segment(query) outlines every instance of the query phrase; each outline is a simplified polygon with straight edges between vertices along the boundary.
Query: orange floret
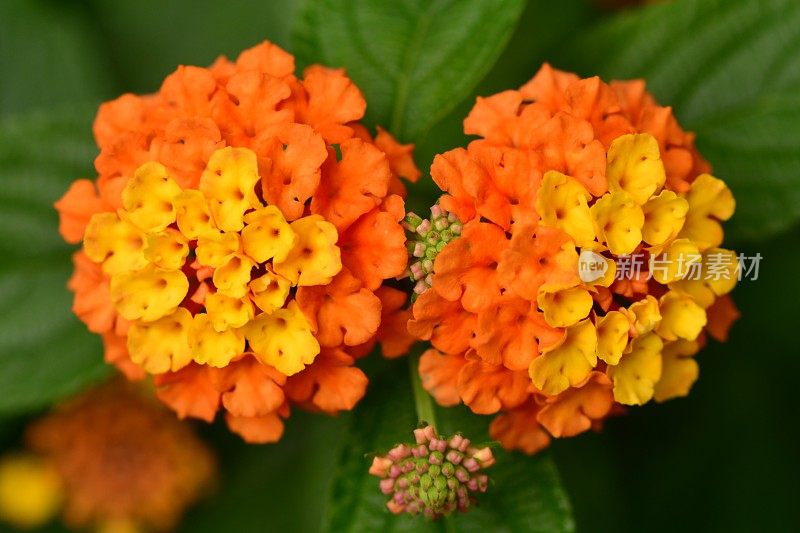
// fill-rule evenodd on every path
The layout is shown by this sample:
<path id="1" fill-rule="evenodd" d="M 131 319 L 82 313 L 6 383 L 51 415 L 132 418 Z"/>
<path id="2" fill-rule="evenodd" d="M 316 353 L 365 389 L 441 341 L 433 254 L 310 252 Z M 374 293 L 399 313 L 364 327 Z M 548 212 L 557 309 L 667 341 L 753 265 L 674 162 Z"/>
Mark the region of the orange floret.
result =
<path id="1" fill-rule="evenodd" d="M 606 83 L 597 77 L 583 78 L 545 66 L 522 88 L 479 98 L 464 122 L 464 133 L 479 136 L 465 148 L 455 148 L 434 157 L 430 175 L 442 191 L 428 221 L 410 213 L 406 218 L 412 262 L 408 272 L 416 286 L 408 332 L 434 346 L 420 360 L 419 370 L 424 387 L 444 406 L 463 402 L 478 414 L 498 414 L 491 426 L 492 435 L 507 448 L 533 453 L 548 445 L 551 437 L 569 437 L 596 427 L 625 405 L 638 405 L 685 395 L 699 374 L 693 356 L 708 335 L 723 341 L 738 313 L 728 295 L 737 281 L 736 253 L 719 248 L 723 238 L 722 223 L 733 214 L 736 202 L 724 182 L 707 173 L 711 170 L 694 147 L 694 135 L 681 129 L 669 108 L 658 105 L 640 80 Z M 712 272 L 718 275 L 712 282 L 696 278 L 692 272 Z M 729 266 L 712 265 L 714 257 Z"/>
<path id="2" fill-rule="evenodd" d="M 351 409 L 364 393 L 365 379 L 351 354 L 363 355 L 380 337 L 387 340 L 386 352 L 399 356 L 412 342 L 399 326 L 409 314 L 395 294 L 383 290 L 384 281 L 402 275 L 408 262 L 402 221 L 405 211 L 400 180 L 419 178 L 410 151 L 380 128 L 374 140 L 360 122 L 367 103 L 344 71 L 311 66 L 298 78 L 293 56 L 267 41 L 241 53 L 234 62 L 220 56 L 210 68 L 182 66 L 168 76 L 154 95 L 142 96 L 127 94 L 100 106 L 93 130 L 100 151 L 95 162 L 97 180 L 77 180 L 57 203 L 61 232 L 67 242 L 84 242 L 84 250 L 75 255 L 75 273 L 68 284 L 75 295 L 74 311 L 93 332 L 103 335 L 107 360 L 132 379 L 154 374 L 158 397 L 181 415 L 211 421 L 222 410 L 231 429 L 253 443 L 280 439 L 291 404 L 331 413 Z"/>

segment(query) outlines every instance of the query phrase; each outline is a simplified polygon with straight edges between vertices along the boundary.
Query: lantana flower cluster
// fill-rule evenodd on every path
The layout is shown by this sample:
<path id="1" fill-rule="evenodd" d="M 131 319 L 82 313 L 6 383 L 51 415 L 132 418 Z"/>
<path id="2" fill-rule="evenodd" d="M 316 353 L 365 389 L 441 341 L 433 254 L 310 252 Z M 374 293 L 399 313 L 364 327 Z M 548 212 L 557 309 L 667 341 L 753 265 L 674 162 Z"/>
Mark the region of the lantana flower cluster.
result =
<path id="1" fill-rule="evenodd" d="M 596 77 L 586 79 L 545 66 L 524 87 L 479 99 L 464 123 L 465 133 L 479 136 L 467 146 L 436 156 L 431 169 L 432 178 L 444 192 L 437 205 L 461 224 L 460 236 L 445 244 L 432 260 L 430 287 L 415 300 L 409 331 L 434 346 L 421 357 L 420 373 L 424 386 L 443 405 L 465 404 L 476 413 L 495 416 L 490 433 L 507 448 L 534 453 L 555 437 L 572 436 L 599 425 L 605 418 L 630 406 L 686 395 L 699 373 L 694 357 L 709 335 L 723 341 L 737 312 L 727 294 L 736 285 L 738 262 L 734 252 L 720 248 L 723 238 L 721 223 L 734 213 L 734 198 L 725 183 L 709 174 L 710 170 L 693 145 L 693 135 L 682 130 L 668 107 L 657 106 L 641 80 L 605 83 Z M 724 276 L 688 276 L 686 265 L 697 256 L 696 267 L 706 273 L 712 258 L 726 258 Z M 607 263 L 592 276 L 580 276 L 581 256 Z M 616 267 L 636 255 L 644 266 L 640 271 L 617 276 Z"/>
<path id="2" fill-rule="evenodd" d="M 231 429 L 253 443 L 278 440 L 291 404 L 329 413 L 351 409 L 364 393 L 368 378 L 352 363 L 371 349 L 386 317 L 387 354 L 401 352 L 408 341 L 394 331 L 401 322 L 388 318 L 403 306 L 406 296 L 382 283 L 403 273 L 406 267 L 402 176 L 413 181 L 420 175 L 406 147 L 380 129 L 374 139 L 360 123 L 366 106 L 363 96 L 343 71 L 313 66 L 296 78 L 294 57 L 269 42 L 243 52 L 234 63 L 221 56 L 210 68 L 182 67 L 166 78 L 158 93 L 145 96 L 126 95 L 102 105 L 93 128 L 100 153 L 96 161 L 97 180 L 78 179 L 56 205 L 61 215 L 60 231 L 67 241 L 84 245 L 74 256 L 75 272 L 68 285 L 75 293 L 74 310 L 90 330 L 103 336 L 106 358 L 134 380 L 152 374 L 159 397 L 180 415 L 212 420 L 221 408 Z"/>

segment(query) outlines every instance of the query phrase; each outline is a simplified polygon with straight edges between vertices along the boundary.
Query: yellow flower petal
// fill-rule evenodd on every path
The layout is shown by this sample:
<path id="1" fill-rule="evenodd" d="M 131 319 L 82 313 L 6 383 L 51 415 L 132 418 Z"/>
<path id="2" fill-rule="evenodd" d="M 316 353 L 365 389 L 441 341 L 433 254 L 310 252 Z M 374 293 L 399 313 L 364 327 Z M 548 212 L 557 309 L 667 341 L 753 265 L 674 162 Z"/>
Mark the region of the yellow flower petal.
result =
<path id="1" fill-rule="evenodd" d="M 205 305 L 206 311 L 213 326 L 217 331 L 221 332 L 231 328 L 240 328 L 249 322 L 254 316 L 254 308 L 252 303 L 249 298 L 233 298 L 217 291 L 216 293 L 208 294 L 205 299 Z"/>
<path id="2" fill-rule="evenodd" d="M 698 274 L 701 267 L 702 257 L 695 243 L 686 238 L 681 238 L 673 241 L 665 250 L 662 254 L 656 257 L 652 257 L 649 266 L 652 277 L 659 283 L 666 284 L 682 279 L 688 275 L 693 273 L 693 269 L 696 269 Z"/>
<path id="3" fill-rule="evenodd" d="M 719 248 L 711 248 L 702 253 L 702 266 L 699 275 L 691 279 L 684 279 L 670 284 L 670 288 L 689 296 L 699 305 L 705 309 L 711 306 L 717 298 L 732 291 L 738 281 L 739 271 L 740 266 L 736 252 Z"/>
<path id="4" fill-rule="evenodd" d="M 591 212 L 595 225 L 595 230 L 599 239 L 606 244 L 611 252 L 616 255 L 626 255 L 632 253 L 640 243 L 642 239 L 642 229 L 644 222 L 644 215 L 641 207 L 636 204 L 625 192 L 605 193 L 591 208 Z"/>
<path id="5" fill-rule="evenodd" d="M 195 252 L 198 260 L 201 265 L 217 268 L 230 259 L 234 254 L 240 250 L 240 236 L 236 233 L 227 233 L 215 231 L 206 233 L 198 238 Z"/>
<path id="6" fill-rule="evenodd" d="M 658 302 L 652 295 L 647 295 L 646 297 L 630 305 L 628 309 L 621 309 L 621 312 L 627 315 L 637 335 L 643 335 L 653 330 L 662 318 L 659 308 Z"/>
<path id="7" fill-rule="evenodd" d="M 550 325 L 556 327 L 568 327 L 587 317 L 593 305 L 592 295 L 580 286 L 551 292 L 540 290 L 538 297 L 538 304 L 544 315 L 546 322 Z"/>
<path id="8" fill-rule="evenodd" d="M 216 232 L 216 227 L 214 223 L 208 206 L 208 202 L 203 194 L 199 190 L 192 189 L 184 191 L 174 199 L 174 203 L 176 207 L 176 221 L 179 229 L 189 240 L 194 240 L 203 235 Z"/>
<path id="9" fill-rule="evenodd" d="M 656 335 L 651 333 L 637 338 L 632 341 L 632 350 L 624 355 L 616 366 L 610 366 L 607 371 L 614 384 L 613 391 L 615 400 L 624 405 L 641 405 L 647 402 L 653 397 L 655 384 L 660 380 L 662 369 L 662 358 L 661 353 L 663 346 L 662 340 Z"/>
<path id="10" fill-rule="evenodd" d="M 256 304 L 263 312 L 268 314 L 278 309 L 282 308 L 290 292 L 291 284 L 288 280 L 272 272 L 268 271 L 266 274 L 250 282 L 250 288 L 253 300 Z"/>
<path id="11" fill-rule="evenodd" d="M 231 255 L 222 265 L 215 269 L 213 276 L 213 281 L 217 291 L 227 296 L 234 298 L 243 298 L 247 293 L 248 289 L 248 285 L 251 279 L 251 272 L 255 265 L 253 261 L 247 256 L 240 254 Z"/>
<path id="12" fill-rule="evenodd" d="M 597 320 L 597 333 L 598 341 L 597 354 L 600 359 L 610 365 L 617 365 L 628 343 L 631 324 L 628 318 L 623 312 L 617 311 L 609 311 L 605 316 Z"/>
<path id="13" fill-rule="evenodd" d="M 174 202 L 175 198 L 181 193 L 181 187 L 168 175 L 165 166 L 155 162 L 148 162 L 138 168 L 123 190 L 121 197 L 123 207 L 127 214 L 128 220 L 146 232 L 162 231 L 169 225 L 175 221 L 176 213 Z"/>
<path id="14" fill-rule="evenodd" d="M 534 358 L 529 367 L 529 374 L 535 386 L 546 394 L 551 396 L 559 394 L 571 386 L 575 386 L 579 384 L 586 378 L 597 363 L 596 351 L 597 345 L 597 336 L 595 328 L 591 321 L 586 319 L 567 329 L 566 335 L 562 343 L 549 351 Z"/>
<path id="15" fill-rule="evenodd" d="M 206 169 L 201 176 L 199 187 L 201 191 L 209 201 L 209 206 L 217 227 L 224 231 L 241 231 L 244 225 L 243 216 L 245 211 L 262 206 L 255 192 L 255 185 L 259 180 L 256 155 L 253 151 L 245 148 L 226 147 L 215 151 L 209 160 Z"/>
<path id="16" fill-rule="evenodd" d="M 263 263 L 270 259 L 279 262 L 285 260 L 297 241 L 297 236 L 285 219 L 281 211 L 276 206 L 267 206 L 245 214 L 244 221 L 246 225 L 242 232 L 242 242 L 245 253 L 258 263 Z"/>
<path id="17" fill-rule="evenodd" d="M 84 244 L 84 251 L 91 260 L 97 263 L 103 263 L 103 269 L 107 274 L 112 275 L 116 273 L 139 270 L 149 264 L 144 254 L 145 236 L 143 232 L 130 223 L 121 219 L 115 213 L 105 212 L 93 215 L 85 231 Z"/>
<path id="18" fill-rule="evenodd" d="M 135 320 L 152 321 L 173 313 L 186 296 L 189 286 L 188 280 L 182 271 L 163 270 L 153 265 L 149 265 L 143 269 L 135 272 L 125 272 L 111 276 L 110 289 L 111 299 L 118 313 L 127 320 Z"/>
<path id="19" fill-rule="evenodd" d="M 0 460 L 0 520 L 22 529 L 31 529 L 43 526 L 57 514 L 63 498 L 63 488 L 58 472 L 50 465 L 35 455 L 11 455 Z"/>
<path id="20" fill-rule="evenodd" d="M 675 291 L 670 291 L 660 298 L 660 310 L 663 318 L 655 328 L 656 333 L 664 339 L 670 341 L 680 338 L 691 341 L 696 339 L 706 324 L 707 319 L 705 310 L 690 297 Z"/>
<path id="21" fill-rule="evenodd" d="M 168 228 L 161 232 L 148 234 L 146 238 L 146 242 L 144 250 L 144 254 L 148 261 L 163 269 L 172 270 L 178 270 L 184 265 L 189 251 L 188 242 L 186 238 L 178 231 L 172 228 Z"/>
<path id="22" fill-rule="evenodd" d="M 256 357 L 261 362 L 272 366 L 287 377 L 299 372 L 314 361 L 320 350 L 320 346 L 312 332 L 310 325 L 296 303 L 292 300 L 287 308 L 278 310 L 271 314 L 264 313 L 258 316 L 245 327 L 245 334 Z"/>
<path id="23" fill-rule="evenodd" d="M 184 308 L 178 308 L 174 313 L 153 322 L 133 322 L 129 330 L 127 344 L 131 359 L 135 363 L 151 374 L 158 374 L 170 371 L 176 371 L 185 366 L 192 360 L 192 354 L 188 343 L 189 331 L 193 322 L 191 313 Z"/>
<path id="24" fill-rule="evenodd" d="M 662 357 L 662 372 L 661 377 L 655 386 L 654 399 L 659 403 L 673 398 L 686 396 L 699 375 L 699 366 L 693 357 L 699 350 L 699 343 L 683 340 L 676 341 L 667 343 L 664 347 Z"/>
<path id="25" fill-rule="evenodd" d="M 644 223 L 642 230 L 643 240 L 654 247 L 659 247 L 667 244 L 677 236 L 684 224 L 688 210 L 688 202 L 672 191 L 664 190 L 658 196 L 654 196 L 643 205 Z M 653 253 L 659 253 L 661 250 L 653 250 Z"/>
<path id="26" fill-rule="evenodd" d="M 208 314 L 200 313 L 194 316 L 188 339 L 192 354 L 193 360 L 199 364 L 206 364 L 213 367 L 222 368 L 228 365 L 232 359 L 242 354 L 245 347 L 245 340 L 243 334 L 235 329 L 228 329 L 221 332 L 216 330 Z"/>
<path id="27" fill-rule="evenodd" d="M 723 238 L 723 231 L 720 222 L 727 220 L 733 215 L 735 208 L 735 201 L 730 190 L 724 182 L 708 174 L 702 174 L 693 181 L 686 197 L 689 207 L 685 223 L 679 235 L 693 240 L 701 251 L 721 245 Z"/>
<path id="28" fill-rule="evenodd" d="M 594 241 L 595 233 L 591 215 L 587 202 L 591 197 L 590 193 L 575 179 L 556 171 L 548 171 L 544 175 L 537 197 L 536 208 L 541 217 L 543 225 L 560 228 L 573 238 L 577 246 L 589 246 Z"/>
<path id="29" fill-rule="evenodd" d="M 342 268 L 340 250 L 336 244 L 339 236 L 334 225 L 326 221 L 320 215 L 312 215 L 296 220 L 290 224 L 291 228 L 297 235 L 298 239 L 294 247 L 284 261 L 275 261 L 273 267 L 275 272 L 289 280 L 293 285 L 304 286 L 324 285 L 329 283 L 332 279 Z"/>
<path id="30" fill-rule="evenodd" d="M 628 134 L 616 138 L 610 145 L 607 156 L 607 176 L 610 192 L 625 191 L 637 205 L 642 205 L 664 185 L 666 177 L 664 168 L 660 155 L 658 142 L 651 134 Z"/>

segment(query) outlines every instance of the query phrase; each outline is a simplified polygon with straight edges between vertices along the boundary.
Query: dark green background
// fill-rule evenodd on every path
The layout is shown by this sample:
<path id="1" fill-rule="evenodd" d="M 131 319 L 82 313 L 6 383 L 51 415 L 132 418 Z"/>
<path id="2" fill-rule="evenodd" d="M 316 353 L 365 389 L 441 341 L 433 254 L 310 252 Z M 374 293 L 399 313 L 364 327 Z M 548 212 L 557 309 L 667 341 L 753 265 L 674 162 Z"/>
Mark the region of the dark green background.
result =
<path id="1" fill-rule="evenodd" d="M 764 256 L 760 280 L 741 283 L 733 295 L 743 314 L 726 345 L 713 344 L 699 354 L 701 377 L 689 398 L 632 410 L 629 415 L 608 421 L 604 432 L 553 443 L 552 451 L 571 499 L 579 531 L 738 531 L 795 529 L 800 479 L 800 438 L 798 434 L 797 380 L 800 373 L 800 351 L 797 346 L 800 286 L 800 234 L 794 228 L 760 239 L 758 229 L 783 215 L 772 202 L 749 196 L 749 187 L 737 200 L 764 219 L 736 232 L 741 238 L 727 243 L 746 253 L 760 252 Z M 112 2 L 20 1 L 0 2 L 0 119 L 24 122 L 30 113 L 72 110 L 83 120 L 86 135 L 97 103 L 123 92 L 151 92 L 178 63 L 209 65 L 220 52 L 232 56 L 267 37 L 291 50 L 291 22 L 301 6 L 294 2 L 124 0 Z M 310 531 L 319 525 L 324 490 L 333 473 L 335 443 L 342 436 L 344 420 L 297 414 L 291 418 L 285 439 L 277 446 L 247 447 L 217 426 L 202 430 L 220 450 L 223 474 L 218 497 L 188 514 L 187 531 L 241 530 Z M 525 82 L 544 60 L 588 74 L 622 71 L 636 77 L 655 67 L 604 65 L 595 50 L 582 54 L 593 41 L 579 43 L 583 30 L 615 15 L 574 0 L 530 2 L 510 45 L 474 93 L 487 94 Z M 464 143 L 459 125 L 473 101 L 470 97 L 418 141 L 417 162 L 426 171 L 434 153 Z M 15 446 L 25 417 L 13 417 L 0 423 L 0 441 Z M 800 147 L 795 143 L 784 161 L 787 181 L 796 183 Z M 695 69 L 693 53 L 664 57 L 677 72 Z M 724 169 L 734 164 L 710 141 L 707 154 L 715 167 Z M 428 182 L 411 199 L 413 206 L 430 205 L 432 188 Z M 734 82 L 722 85 L 715 97 L 722 100 L 734 98 L 741 85 Z M 667 79 L 654 87 L 667 104 L 674 93 Z M 302 484 L 281 482 L 300 477 L 315 482 Z M 648 31 L 659 34 L 658 19 Z M 759 57 L 748 58 L 755 72 Z M 800 140 L 796 127 L 787 138 Z M 332 443 L 320 452 L 318 442 Z M 736 39 L 736 27 L 728 31 Z"/>

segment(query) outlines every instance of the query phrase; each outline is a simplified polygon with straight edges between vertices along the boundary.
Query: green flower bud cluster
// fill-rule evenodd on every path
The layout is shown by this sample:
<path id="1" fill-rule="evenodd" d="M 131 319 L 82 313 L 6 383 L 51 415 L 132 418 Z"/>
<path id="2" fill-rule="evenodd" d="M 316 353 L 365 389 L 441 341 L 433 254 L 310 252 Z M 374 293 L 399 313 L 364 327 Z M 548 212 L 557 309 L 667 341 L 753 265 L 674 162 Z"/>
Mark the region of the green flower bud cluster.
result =
<path id="1" fill-rule="evenodd" d="M 424 219 L 412 212 L 408 213 L 403 224 L 408 234 L 407 244 L 409 253 L 412 258 L 412 262 L 407 273 L 411 280 L 416 282 L 413 298 L 419 295 L 430 287 L 435 257 L 449 242 L 460 236 L 462 228 L 460 221 L 453 213 L 449 213 L 436 203 L 431 209 L 431 219 Z"/>
<path id="2" fill-rule="evenodd" d="M 474 493 L 487 491 L 488 477 L 481 471 L 495 463 L 491 449 L 474 447 L 469 440 L 458 434 L 448 438 L 439 438 L 431 425 L 415 430 L 415 444 L 398 444 L 384 456 L 376 457 L 370 470 L 371 474 L 381 477 L 380 487 L 383 493 L 391 497 L 386 506 L 394 513 L 422 514 L 433 519 L 458 511 L 466 511 L 474 501 Z"/>

